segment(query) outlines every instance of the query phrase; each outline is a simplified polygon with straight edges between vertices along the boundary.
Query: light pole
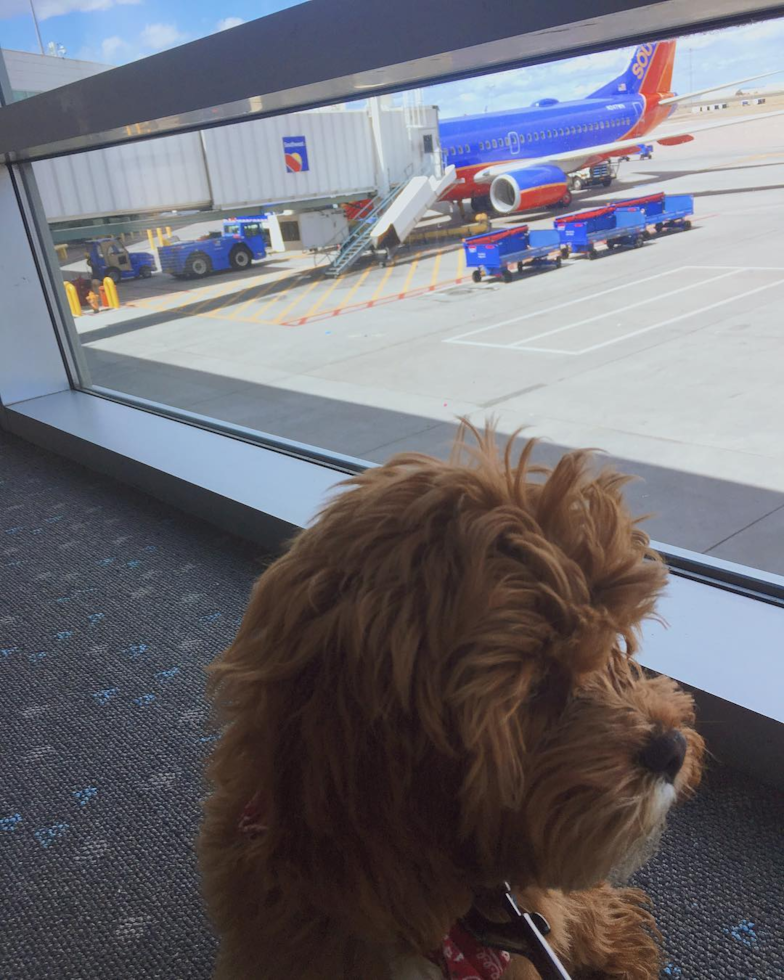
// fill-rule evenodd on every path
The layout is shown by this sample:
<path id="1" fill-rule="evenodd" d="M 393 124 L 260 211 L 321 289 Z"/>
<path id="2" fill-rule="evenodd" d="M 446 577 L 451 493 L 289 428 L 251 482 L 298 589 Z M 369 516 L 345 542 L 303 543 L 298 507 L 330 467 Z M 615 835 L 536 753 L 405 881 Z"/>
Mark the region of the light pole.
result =
<path id="1" fill-rule="evenodd" d="M 30 7 L 33 21 L 38 41 L 41 55 L 45 54 L 43 44 L 37 19 L 36 13 L 34 7 L 33 0 L 29 0 Z"/>

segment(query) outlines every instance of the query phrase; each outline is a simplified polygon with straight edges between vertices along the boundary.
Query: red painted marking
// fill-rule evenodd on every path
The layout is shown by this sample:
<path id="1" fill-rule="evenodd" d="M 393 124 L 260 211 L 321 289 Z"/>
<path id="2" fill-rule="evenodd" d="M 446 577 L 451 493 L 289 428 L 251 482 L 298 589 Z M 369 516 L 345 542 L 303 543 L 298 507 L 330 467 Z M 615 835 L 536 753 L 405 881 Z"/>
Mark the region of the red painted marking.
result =
<path id="1" fill-rule="evenodd" d="M 431 292 L 448 285 L 461 283 L 471 277 L 465 276 L 431 285 L 418 287 L 403 294 L 394 294 L 384 297 L 322 312 L 309 317 L 304 317 L 294 321 L 286 322 L 280 325 L 290 328 L 301 326 L 309 323 L 313 323 L 350 313 L 396 302 L 406 298 L 419 296 Z"/>

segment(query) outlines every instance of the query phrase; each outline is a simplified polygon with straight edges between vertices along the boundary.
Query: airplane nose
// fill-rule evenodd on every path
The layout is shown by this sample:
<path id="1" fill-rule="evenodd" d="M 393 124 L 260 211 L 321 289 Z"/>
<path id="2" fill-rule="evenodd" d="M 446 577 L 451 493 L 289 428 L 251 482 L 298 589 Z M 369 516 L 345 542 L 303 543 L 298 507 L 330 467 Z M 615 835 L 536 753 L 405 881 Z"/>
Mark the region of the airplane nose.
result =
<path id="1" fill-rule="evenodd" d="M 668 780 L 673 781 L 683 765 L 687 747 L 685 738 L 681 732 L 673 729 L 662 734 L 654 736 L 643 750 L 640 756 L 640 761 L 645 768 L 654 773 L 665 776 Z"/>

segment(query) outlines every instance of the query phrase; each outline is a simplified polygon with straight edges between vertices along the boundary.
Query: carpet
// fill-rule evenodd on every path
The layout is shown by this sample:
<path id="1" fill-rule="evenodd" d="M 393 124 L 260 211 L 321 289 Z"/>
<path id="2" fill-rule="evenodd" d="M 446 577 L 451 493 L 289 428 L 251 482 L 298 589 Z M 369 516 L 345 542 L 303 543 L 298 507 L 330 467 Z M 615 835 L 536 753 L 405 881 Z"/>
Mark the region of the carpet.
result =
<path id="1" fill-rule="evenodd" d="M 0 432 L 0 918 L 4 940 L 0 953 L 0 980 L 114 980 L 207 980 L 216 948 L 199 899 L 194 843 L 198 825 L 203 763 L 217 734 L 210 727 L 204 696 L 204 666 L 231 641 L 263 559 L 254 548 L 125 487 Z M 675 813 L 660 853 L 636 878 L 652 895 L 666 943 L 667 965 L 662 976 L 684 980 L 769 980 L 784 976 L 784 846 L 784 796 L 730 771 L 714 768 L 697 798 Z"/>

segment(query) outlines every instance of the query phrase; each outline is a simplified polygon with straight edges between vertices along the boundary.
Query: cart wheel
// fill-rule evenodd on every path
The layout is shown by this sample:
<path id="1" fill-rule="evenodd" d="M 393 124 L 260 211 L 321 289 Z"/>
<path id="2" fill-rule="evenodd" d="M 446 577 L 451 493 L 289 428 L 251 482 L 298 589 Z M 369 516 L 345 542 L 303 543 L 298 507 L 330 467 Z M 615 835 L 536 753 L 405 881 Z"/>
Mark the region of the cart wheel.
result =
<path id="1" fill-rule="evenodd" d="M 613 241 L 608 241 L 607 240 L 606 245 L 609 251 L 615 248 L 616 243 Z"/>
<path id="2" fill-rule="evenodd" d="M 598 254 L 596 249 L 592 247 L 588 250 L 587 255 L 589 260 L 595 260 Z"/>
<path id="3" fill-rule="evenodd" d="M 657 233 L 661 233 L 663 230 L 664 226 L 662 222 L 657 222 L 655 225 L 655 229 Z"/>
<path id="4" fill-rule="evenodd" d="M 568 259 L 570 256 L 570 249 L 567 245 L 560 249 L 560 254 L 563 259 Z"/>
<path id="5" fill-rule="evenodd" d="M 650 231 L 647 227 L 643 232 L 643 236 L 646 241 L 650 239 L 652 236 Z"/>
<path id="6" fill-rule="evenodd" d="M 690 220 L 686 219 L 683 223 L 682 228 L 683 226 L 683 230 L 690 230 L 692 227 L 692 223 Z"/>
<path id="7" fill-rule="evenodd" d="M 556 268 L 560 268 L 562 265 L 562 260 L 560 256 L 558 256 L 555 260 L 554 264 Z"/>
<path id="8" fill-rule="evenodd" d="M 472 280 L 476 283 L 481 282 L 482 278 L 482 273 L 479 269 L 475 269 L 472 273 Z"/>
<path id="9" fill-rule="evenodd" d="M 644 238 L 642 234 L 636 236 L 633 243 L 633 247 L 638 248 L 642 247 L 644 243 Z"/>
<path id="10" fill-rule="evenodd" d="M 507 283 L 512 282 L 513 276 L 511 272 L 508 268 L 504 268 L 502 274 L 504 281 Z"/>
<path id="11" fill-rule="evenodd" d="M 522 261 L 518 261 L 517 266 L 517 270 L 519 274 L 522 274 L 523 270 L 523 263 Z"/>

